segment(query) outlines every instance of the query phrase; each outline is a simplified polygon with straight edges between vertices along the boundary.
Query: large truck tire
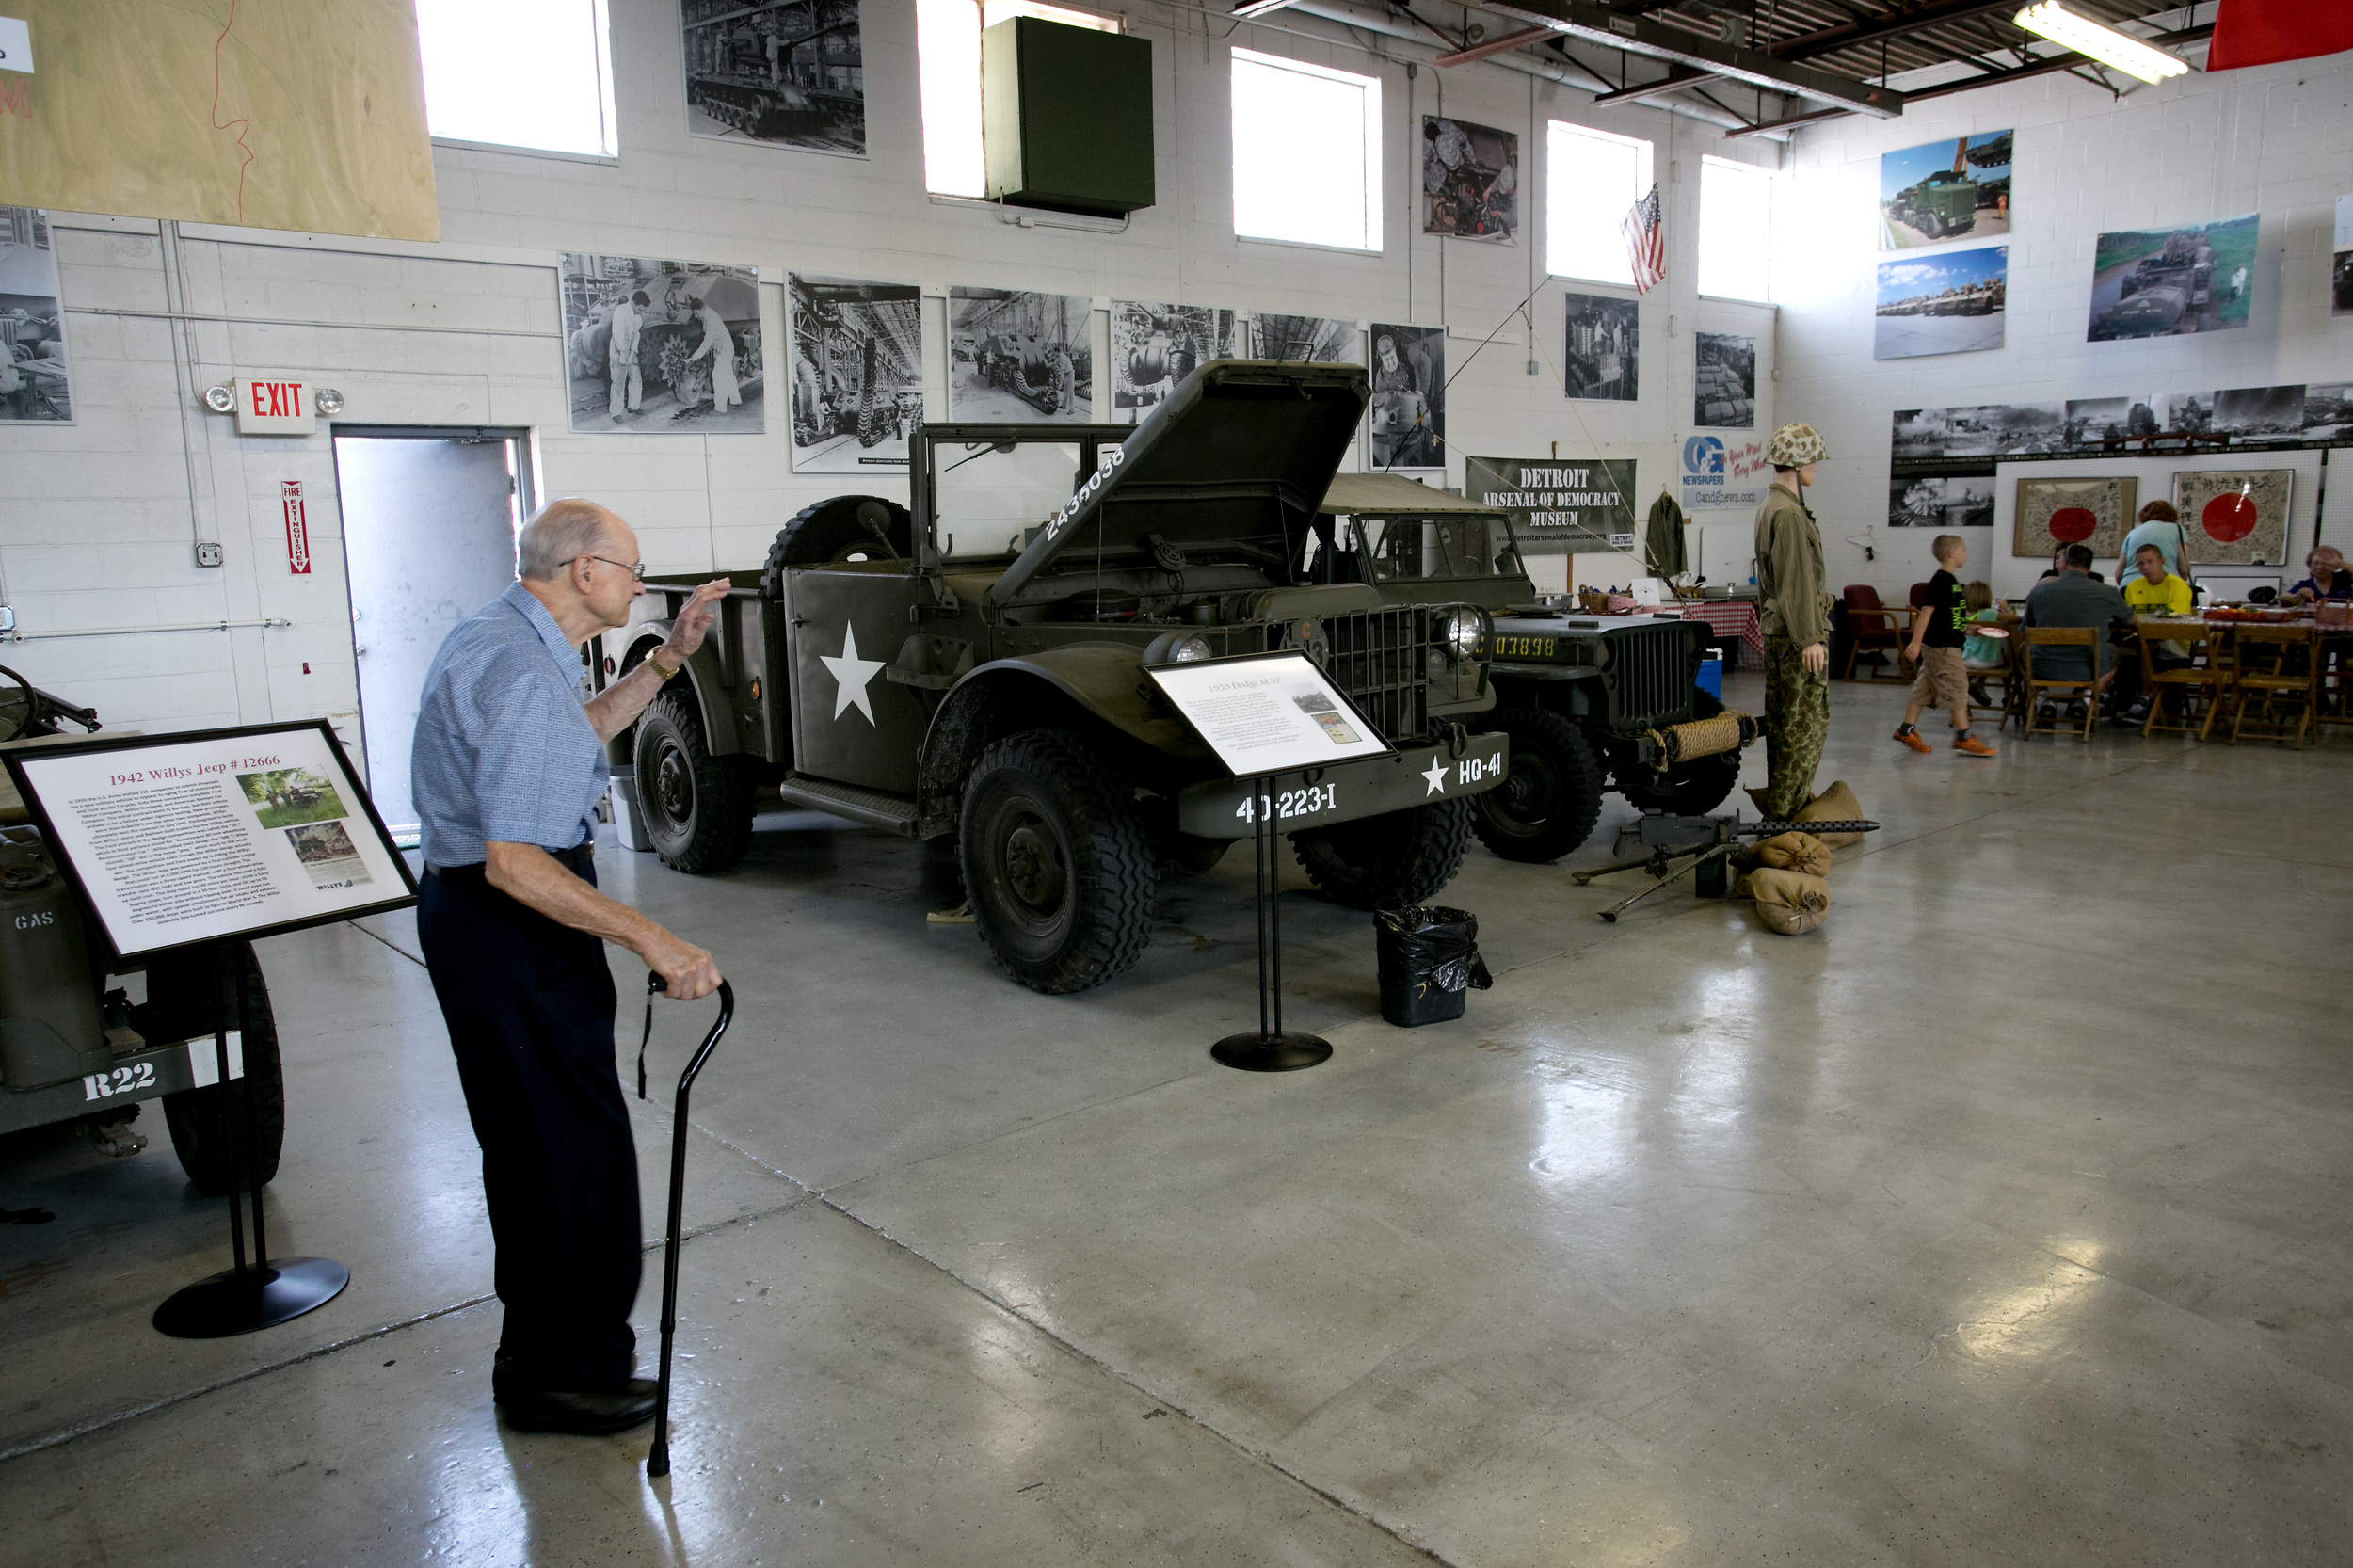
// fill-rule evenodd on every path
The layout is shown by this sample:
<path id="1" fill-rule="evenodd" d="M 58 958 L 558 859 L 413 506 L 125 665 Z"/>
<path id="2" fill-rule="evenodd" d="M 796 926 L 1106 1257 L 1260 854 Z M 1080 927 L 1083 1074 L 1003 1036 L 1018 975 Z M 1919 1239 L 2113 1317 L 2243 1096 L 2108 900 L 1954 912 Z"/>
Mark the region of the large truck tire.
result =
<path id="1" fill-rule="evenodd" d="M 753 779 L 744 759 L 712 755 L 707 748 L 702 720 L 691 692 L 671 689 L 655 697 L 636 725 L 634 747 L 635 781 L 647 835 L 664 864 L 696 875 L 718 872 L 736 865 L 748 851 L 753 812 Z"/>
<path id="2" fill-rule="evenodd" d="M 1617 787 L 1623 797 L 1639 809 L 1665 811 L 1680 815 L 1703 815 L 1722 802 L 1737 785 L 1742 763 L 1742 751 L 1737 748 L 1729 752 L 1695 759 L 1661 775 L 1636 763 L 1620 768 Z M 1693 721 L 1713 717 L 1723 712 L 1721 701 L 1704 690 L 1694 693 Z"/>
<path id="3" fill-rule="evenodd" d="M 1472 799 L 1472 831 L 1493 853 L 1505 859 L 1527 863 L 1550 863 L 1574 851 L 1586 841 L 1598 819 L 1604 787 L 1602 771 L 1579 728 L 1561 715 L 1537 707 L 1500 710 L 1482 721 L 1482 727 L 1504 731 L 1511 741 L 1510 769 L 1502 784 Z"/>
<path id="4" fill-rule="evenodd" d="M 903 560 L 912 555 L 912 517 L 905 507 L 884 498 L 846 494 L 811 504 L 787 521 L 772 544 L 760 578 L 761 594 L 771 602 L 782 601 L 784 570 L 788 568 L 820 566 L 839 561 L 888 558 L 868 520 L 880 524 L 892 551 Z"/>
<path id="5" fill-rule="evenodd" d="M 259 1185 L 266 1185 L 277 1175 L 286 1125 L 282 1070 L 267 987 L 249 943 L 240 943 L 235 957 L 243 977 L 242 1048 L 244 1075 L 224 1087 L 216 1084 L 164 1096 L 161 1103 L 173 1146 L 184 1173 L 203 1196 L 217 1197 L 232 1192 L 231 1152 Z M 166 953 L 150 960 L 147 970 L 148 1001 L 132 1011 L 132 1026 L 151 1044 L 184 1039 L 198 1040 L 197 1051 L 210 1053 L 219 1010 L 217 963 L 208 949 L 189 953 Z M 233 1143 L 224 1144 L 220 1119 L 225 1093 Z"/>
<path id="6" fill-rule="evenodd" d="M 1458 872 L 1465 853 L 1472 822 L 1472 800 L 1452 799 L 1290 835 L 1295 855 L 1317 887 L 1335 903 L 1363 910 L 1400 908 L 1423 903 L 1443 888 Z"/>
<path id="7" fill-rule="evenodd" d="M 1134 966 L 1150 939 L 1157 878 L 1153 847 L 1124 786 L 1069 732 L 1040 729 L 1009 736 L 985 749 L 966 781 L 959 820 L 959 859 L 979 935 L 1001 968 L 1023 985 L 1043 994 L 1065 994 L 1100 985 Z"/>

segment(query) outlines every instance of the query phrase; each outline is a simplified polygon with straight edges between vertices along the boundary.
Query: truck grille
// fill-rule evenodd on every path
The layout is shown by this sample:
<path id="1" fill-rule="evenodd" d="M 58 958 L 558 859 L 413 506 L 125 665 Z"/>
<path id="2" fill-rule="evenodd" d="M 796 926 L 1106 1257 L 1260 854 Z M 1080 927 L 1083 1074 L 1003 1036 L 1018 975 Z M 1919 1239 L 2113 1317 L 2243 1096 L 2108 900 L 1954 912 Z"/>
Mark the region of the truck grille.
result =
<path id="1" fill-rule="evenodd" d="M 1611 728 L 1622 732 L 1685 721 L 1690 717 L 1696 680 L 1699 638 L 1693 634 L 1693 623 L 1678 622 L 1609 631 L 1604 638 L 1609 653 L 1601 677 L 1609 692 L 1609 720 Z"/>
<path id="2" fill-rule="evenodd" d="M 1427 733 L 1429 656 L 1433 647 L 1429 632 L 1445 615 L 1421 606 L 1376 610 L 1324 618 L 1321 623 L 1329 649 L 1320 661 L 1328 677 L 1374 724 L 1385 741 L 1417 737 Z"/>

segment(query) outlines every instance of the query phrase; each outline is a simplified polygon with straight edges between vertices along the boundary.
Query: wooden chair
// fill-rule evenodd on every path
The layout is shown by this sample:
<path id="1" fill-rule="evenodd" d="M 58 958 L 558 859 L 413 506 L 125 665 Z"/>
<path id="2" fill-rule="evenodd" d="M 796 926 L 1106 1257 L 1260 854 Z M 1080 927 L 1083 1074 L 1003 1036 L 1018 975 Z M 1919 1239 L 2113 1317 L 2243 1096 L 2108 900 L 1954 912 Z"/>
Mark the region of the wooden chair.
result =
<path id="1" fill-rule="evenodd" d="M 2099 707 L 2096 683 L 2102 631 L 2092 628 L 2020 628 L 2011 640 L 2019 648 L 2019 689 L 2022 708 L 2022 738 L 2029 740 L 2038 732 L 2054 734 L 2074 731 L 2080 739 L 2089 740 L 2097 724 Z M 2038 676 L 2033 669 L 2032 652 L 2035 648 L 2081 648 L 2091 662 L 2093 677 L 2056 679 Z M 2056 722 L 2043 726 L 2036 712 L 2045 696 L 2057 700 L 2082 700 L 2086 711 L 2080 729 Z"/>
<path id="2" fill-rule="evenodd" d="M 1908 682 L 1913 679 L 1904 651 L 1908 616 L 1881 603 L 1875 586 L 1855 584 L 1843 588 L 1842 599 L 1849 621 L 1850 640 L 1842 678 L 1852 681 L 1855 658 L 1862 652 L 1892 651 L 1896 658 L 1897 674 L 1894 679 Z M 1884 681 L 1890 677 L 1875 676 L 1868 679 Z"/>
<path id="3" fill-rule="evenodd" d="M 2208 739 L 2216 718 L 2229 701 L 2233 675 L 2226 628 L 2210 624 L 2202 635 L 2178 640 L 2142 635 L 2137 638 L 2143 686 L 2150 701 L 2142 733 L 2147 736 L 2161 730 L 2185 733 L 2195 731 L 2201 741 Z M 2191 661 L 2187 665 L 2167 668 L 2155 664 L 2156 648 L 2160 642 L 2178 649 Z M 2180 696 L 2180 723 L 2168 717 L 2168 696 L 2176 694 Z"/>
<path id="4" fill-rule="evenodd" d="M 2259 708 L 2257 738 L 2290 739 L 2298 751 L 2305 732 L 2313 723 L 2321 680 L 2316 640 L 2312 627 L 2271 624 L 2240 624 L 2236 629 L 2238 668 L 2234 682 L 2236 698 L 2230 740 L 2235 744 L 2245 731 L 2251 708 Z"/>
<path id="5" fill-rule="evenodd" d="M 2026 704 L 2026 647 L 2023 627 L 2014 623 L 2009 629 L 2011 634 L 2004 644 L 2005 666 L 2002 672 L 2002 718 L 1996 729 L 2006 728 L 2014 717 L 2024 735 L 2031 712 Z"/>

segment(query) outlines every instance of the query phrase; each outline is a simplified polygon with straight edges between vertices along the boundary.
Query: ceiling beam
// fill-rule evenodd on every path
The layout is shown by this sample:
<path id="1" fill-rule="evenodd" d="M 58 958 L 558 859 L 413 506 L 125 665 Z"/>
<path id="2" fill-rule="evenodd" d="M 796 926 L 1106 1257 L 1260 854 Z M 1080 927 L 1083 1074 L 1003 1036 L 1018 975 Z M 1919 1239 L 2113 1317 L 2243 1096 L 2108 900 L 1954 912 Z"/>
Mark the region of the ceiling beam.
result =
<path id="1" fill-rule="evenodd" d="M 1713 72 L 1675 67 L 1664 78 L 1603 93 L 1593 99 L 1592 107 L 1637 102 L 1713 79 L 1717 73 Z"/>
<path id="2" fill-rule="evenodd" d="M 2017 68 L 1994 72 L 1927 88 L 1910 89 L 1905 95 L 1907 102 L 1927 101 L 2028 78 L 2074 70 L 2089 62 L 2087 57 L 2073 51 Z M 1842 117 L 1847 111 L 1835 107 L 1804 112 L 1725 133 L 1727 140 Z M 2161 49 L 2210 40 L 2215 27 L 2211 23 L 2153 37 L 2142 40 Z"/>
<path id="3" fill-rule="evenodd" d="M 1501 53 L 1538 43 L 1557 35 L 1550 27 L 1537 26 L 1506 34 L 1439 56 L 1433 62 L 1437 67 L 1448 68 L 1475 62 Z"/>
<path id="4" fill-rule="evenodd" d="M 1921 28 L 1971 19 L 1990 13 L 2018 9 L 2027 0 L 1928 0 L 1924 3 L 1906 5 L 1887 13 L 1776 40 L 1768 52 L 1779 59 L 1799 60 L 1911 34 Z"/>
<path id="5" fill-rule="evenodd" d="M 1791 93 L 1846 110 L 1881 118 L 1900 116 L 1906 95 L 1893 89 L 1826 72 L 1611 9 L 1590 0 L 1481 0 L 1480 8 L 1545 28 L 1568 38 L 1638 54 L 1779 92 Z"/>

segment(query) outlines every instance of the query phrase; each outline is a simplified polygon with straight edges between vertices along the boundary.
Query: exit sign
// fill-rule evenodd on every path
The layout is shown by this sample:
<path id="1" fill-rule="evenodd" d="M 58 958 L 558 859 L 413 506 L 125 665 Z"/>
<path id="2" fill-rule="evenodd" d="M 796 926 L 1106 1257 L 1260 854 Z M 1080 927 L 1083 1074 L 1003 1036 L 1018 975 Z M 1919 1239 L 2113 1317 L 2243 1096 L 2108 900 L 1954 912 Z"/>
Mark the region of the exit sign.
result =
<path id="1" fill-rule="evenodd" d="M 238 383 L 237 425 L 239 435 L 307 436 L 314 433 L 315 424 L 310 387 L 299 381 L 259 380 Z"/>

